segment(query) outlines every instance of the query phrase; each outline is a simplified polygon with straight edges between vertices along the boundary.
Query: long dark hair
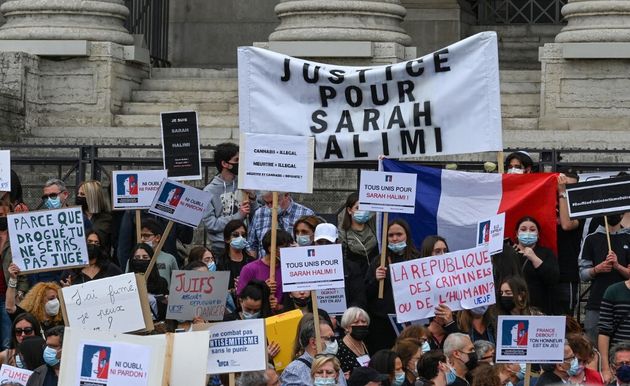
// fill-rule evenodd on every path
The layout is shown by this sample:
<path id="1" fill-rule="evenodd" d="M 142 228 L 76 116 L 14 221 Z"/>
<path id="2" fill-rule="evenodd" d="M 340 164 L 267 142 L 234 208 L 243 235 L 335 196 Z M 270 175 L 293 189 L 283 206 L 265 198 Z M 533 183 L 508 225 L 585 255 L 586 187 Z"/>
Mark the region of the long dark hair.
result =
<path id="1" fill-rule="evenodd" d="M 261 300 L 261 310 L 260 317 L 265 318 L 271 316 L 272 314 L 271 306 L 269 300 L 270 294 L 270 290 L 266 283 L 262 281 L 258 280 L 251 280 L 243 289 L 238 296 L 238 300 L 244 300 L 248 298 L 257 301 Z"/>
<path id="2" fill-rule="evenodd" d="M 17 316 L 13 322 L 11 332 L 12 333 L 11 340 L 11 348 L 17 349 L 18 344 L 15 331 L 17 323 L 24 320 L 30 323 L 35 333 L 33 334 L 41 336 L 42 332 L 41 326 L 39 322 L 31 313 L 27 312 L 23 312 Z"/>
<path id="3" fill-rule="evenodd" d="M 419 253 L 414 244 L 410 228 L 408 224 L 405 220 L 399 218 L 390 222 L 388 228 L 388 233 L 390 228 L 394 225 L 398 225 L 402 227 L 406 234 L 406 241 L 407 247 L 405 248 L 403 256 L 405 260 L 411 260 L 418 257 Z M 388 254 L 392 253 L 388 248 Z"/>
<path id="4" fill-rule="evenodd" d="M 441 236 L 437 235 L 431 235 L 424 238 L 420 250 L 420 257 L 427 257 L 432 256 L 433 251 L 435 243 L 442 241 L 446 245 L 447 251 L 451 251 L 450 250 L 447 243 L 445 238 Z"/>
<path id="5" fill-rule="evenodd" d="M 503 279 L 498 289 L 498 297 L 500 297 L 500 289 L 503 284 L 508 284 L 513 294 L 513 299 L 515 306 L 523 312 L 523 315 L 527 315 L 531 314 L 529 303 L 529 293 L 527 284 L 523 278 L 516 276 L 511 276 Z M 500 315 L 508 315 L 511 313 L 508 311 L 503 309 L 500 301 L 496 305 Z"/>
<path id="6" fill-rule="evenodd" d="M 157 266 L 157 261 L 148 277 L 149 278 L 145 277 L 147 285 L 147 289 L 150 294 L 168 294 L 168 289 L 166 284 L 166 280 L 162 281 Z M 132 256 L 130 260 L 130 271 L 137 273 L 146 273 L 144 272 L 135 272 L 133 269 L 131 260 L 133 260 L 133 256 L 137 250 L 141 249 L 145 251 L 149 256 L 152 260 L 154 253 L 154 251 L 152 247 L 145 243 L 138 243 L 133 247 L 132 252 Z"/>
<path id="7" fill-rule="evenodd" d="M 395 360 L 399 357 L 397 353 L 391 350 L 383 349 L 376 352 L 372 357 L 370 361 L 368 366 L 378 371 L 379 373 L 388 375 L 390 377 L 394 376 L 395 368 Z"/>
<path id="8" fill-rule="evenodd" d="M 348 209 L 351 209 L 356 203 L 359 199 L 358 193 L 354 192 L 347 197 L 345 204 L 343 218 L 341 226 L 342 229 L 347 231 L 351 227 L 352 223 L 352 219 L 350 214 L 348 213 Z"/>

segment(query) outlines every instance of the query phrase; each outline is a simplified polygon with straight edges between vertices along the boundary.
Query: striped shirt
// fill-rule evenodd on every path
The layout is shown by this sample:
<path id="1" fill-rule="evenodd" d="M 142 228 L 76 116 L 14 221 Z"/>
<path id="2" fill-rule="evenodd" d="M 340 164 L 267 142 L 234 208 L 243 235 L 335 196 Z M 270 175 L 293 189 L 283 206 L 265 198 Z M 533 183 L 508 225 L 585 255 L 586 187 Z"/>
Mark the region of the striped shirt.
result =
<path id="1" fill-rule="evenodd" d="M 630 341 L 630 290 L 624 281 L 610 285 L 606 290 L 602 299 L 600 311 L 600 317 L 598 325 L 599 330 L 599 334 L 609 336 L 611 345 L 623 341 Z"/>

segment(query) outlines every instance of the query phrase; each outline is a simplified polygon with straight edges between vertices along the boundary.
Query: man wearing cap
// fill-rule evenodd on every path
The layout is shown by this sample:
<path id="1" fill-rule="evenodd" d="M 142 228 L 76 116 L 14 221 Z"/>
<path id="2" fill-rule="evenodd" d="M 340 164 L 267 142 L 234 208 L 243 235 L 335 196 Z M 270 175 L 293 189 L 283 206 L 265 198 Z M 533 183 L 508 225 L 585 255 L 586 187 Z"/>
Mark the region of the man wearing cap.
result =
<path id="1" fill-rule="evenodd" d="M 356 306 L 365 309 L 367 305 L 366 293 L 363 276 L 361 273 L 361 269 L 357 264 L 346 259 L 343 260 L 345 291 L 347 307 Z M 314 245 L 323 245 L 338 244 L 338 240 L 337 227 L 329 223 L 323 223 L 316 226 L 314 237 Z"/>
<path id="2" fill-rule="evenodd" d="M 375 369 L 367 367 L 358 367 L 353 370 L 351 375 L 347 382 L 348 386 L 381 386 L 383 382 L 389 380 L 387 375 L 378 373 Z"/>

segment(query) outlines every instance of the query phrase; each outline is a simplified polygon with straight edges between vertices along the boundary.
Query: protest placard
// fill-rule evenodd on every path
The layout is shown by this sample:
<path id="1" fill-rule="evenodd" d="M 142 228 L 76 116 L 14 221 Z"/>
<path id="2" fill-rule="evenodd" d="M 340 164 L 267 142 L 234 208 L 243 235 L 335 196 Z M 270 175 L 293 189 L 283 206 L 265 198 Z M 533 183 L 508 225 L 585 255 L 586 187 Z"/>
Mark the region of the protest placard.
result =
<path id="1" fill-rule="evenodd" d="M 313 186 L 314 138 L 306 136 L 295 136 L 260 134 L 250 134 L 244 133 L 240 135 L 239 180 L 238 185 L 243 189 L 303 193 L 312 193 Z"/>
<path id="2" fill-rule="evenodd" d="M 10 150 L 0 150 L 0 191 L 11 191 L 11 167 L 10 154 Z"/>
<path id="3" fill-rule="evenodd" d="M 489 218 L 478 222 L 477 229 L 477 246 L 485 246 L 488 248 L 490 255 L 502 252 L 503 248 L 505 224 L 505 213 L 500 213 Z"/>
<path id="4" fill-rule="evenodd" d="M 193 324 L 193 331 L 207 330 L 210 334 L 207 369 L 207 374 L 220 374 L 264 370 L 267 365 L 267 346 L 265 336 L 265 319 L 252 319 L 210 324 Z"/>
<path id="5" fill-rule="evenodd" d="M 208 272 L 174 270 L 172 276 L 168 301 L 168 305 L 166 318 L 177 320 L 192 320 L 198 316 L 208 321 L 214 321 L 223 320 L 230 273 L 228 271 Z"/>
<path id="6" fill-rule="evenodd" d="M 131 332 L 145 329 L 152 330 L 153 326 L 151 315 L 148 303 L 148 296 L 143 276 L 128 273 L 121 275 L 100 279 L 63 288 L 59 291 L 62 302 L 62 311 L 66 326 L 95 331 L 120 332 Z"/>
<path id="7" fill-rule="evenodd" d="M 171 359 L 170 369 L 170 381 L 168 385 L 206 386 L 206 372 L 208 360 L 208 351 L 209 331 L 194 331 L 172 334 L 167 334 L 173 338 L 172 349 L 167 345 L 167 351 L 172 352 L 167 356 Z M 148 339 L 164 340 L 165 335 L 149 335 Z"/>
<path id="8" fill-rule="evenodd" d="M 33 372 L 29 370 L 11 366 L 6 364 L 3 364 L 0 369 L 0 385 L 4 385 L 6 384 L 13 383 L 18 385 L 25 386 L 29 378 Z"/>
<path id="9" fill-rule="evenodd" d="M 199 133 L 197 122 L 197 113 L 194 111 L 179 111 L 177 112 L 167 112 L 161 113 L 161 132 L 162 136 L 164 168 L 168 173 L 168 177 L 174 180 L 180 181 L 187 180 L 199 180 L 202 178 L 201 173 L 201 163 Z"/>
<path id="10" fill-rule="evenodd" d="M 202 218 L 206 208 L 211 198 L 211 194 L 193 187 L 167 179 L 164 179 L 150 207 L 149 212 L 173 221 L 196 228 L 199 224 Z"/>
<path id="11" fill-rule="evenodd" d="M 402 213 L 409 213 L 413 214 L 415 209 L 416 189 L 416 185 L 417 175 L 409 173 L 379 172 L 375 171 L 361 170 L 361 175 L 359 193 L 359 209 L 379 212 Z"/>
<path id="12" fill-rule="evenodd" d="M 301 247 L 282 248 L 280 253 L 282 257 L 280 261 L 281 265 L 283 292 L 313 290 L 325 288 L 344 288 L 343 255 L 341 245 L 339 244 Z"/>
<path id="13" fill-rule="evenodd" d="M 162 182 L 167 176 L 166 170 L 138 170 L 136 171 L 129 170 L 125 171 L 112 171 L 112 206 L 114 210 L 145 209 L 149 208 Z"/>
<path id="14" fill-rule="evenodd" d="M 510 316 L 499 316 L 497 330 L 496 363 L 564 363 L 564 349 L 566 316 Z"/>
<path id="15" fill-rule="evenodd" d="M 86 266 L 89 260 L 87 250 L 82 210 L 80 206 L 61 209 L 8 214 L 8 230 L 13 261 L 20 269 L 22 273 L 30 273 L 42 271 L 47 271 Z"/>
<path id="16" fill-rule="evenodd" d="M 569 216 L 573 219 L 592 217 L 618 213 L 622 213 L 630 211 L 630 177 L 621 177 L 609 178 L 567 185 L 566 187 L 567 199 L 569 210 Z"/>
<path id="17" fill-rule="evenodd" d="M 276 343 L 281 348 L 277 355 L 273 357 L 273 360 L 276 371 L 282 371 L 293 359 L 293 352 L 297 338 L 296 334 L 286 333 L 289 331 L 296 331 L 300 321 L 303 316 L 302 311 L 298 309 L 294 309 L 280 314 L 265 318 L 265 328 L 267 341 Z"/>
<path id="18" fill-rule="evenodd" d="M 398 323 L 428 318 L 435 315 L 434 308 L 444 302 L 452 311 L 474 308 L 495 303 L 495 291 L 491 257 L 486 247 L 479 247 L 471 249 L 457 251 L 442 255 L 422 258 L 389 265 L 391 279 Z"/>
<path id="19" fill-rule="evenodd" d="M 345 312 L 347 308 L 346 299 L 345 288 L 330 288 L 328 289 L 320 289 L 316 291 L 317 297 L 317 302 L 319 307 L 324 310 L 331 315 L 341 315 Z"/>

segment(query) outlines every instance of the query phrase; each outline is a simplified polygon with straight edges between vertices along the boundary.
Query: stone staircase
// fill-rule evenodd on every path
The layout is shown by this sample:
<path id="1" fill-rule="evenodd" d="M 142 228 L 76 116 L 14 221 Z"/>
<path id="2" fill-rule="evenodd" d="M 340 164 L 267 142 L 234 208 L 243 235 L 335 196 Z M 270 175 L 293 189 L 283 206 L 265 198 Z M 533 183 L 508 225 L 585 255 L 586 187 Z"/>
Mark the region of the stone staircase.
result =
<path id="1" fill-rule="evenodd" d="M 540 94 L 541 74 L 540 70 L 500 70 L 500 77 L 501 101 L 502 122 L 504 130 L 534 130 L 538 129 L 538 122 L 540 107 Z"/>

